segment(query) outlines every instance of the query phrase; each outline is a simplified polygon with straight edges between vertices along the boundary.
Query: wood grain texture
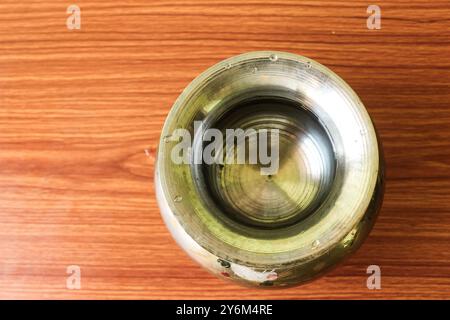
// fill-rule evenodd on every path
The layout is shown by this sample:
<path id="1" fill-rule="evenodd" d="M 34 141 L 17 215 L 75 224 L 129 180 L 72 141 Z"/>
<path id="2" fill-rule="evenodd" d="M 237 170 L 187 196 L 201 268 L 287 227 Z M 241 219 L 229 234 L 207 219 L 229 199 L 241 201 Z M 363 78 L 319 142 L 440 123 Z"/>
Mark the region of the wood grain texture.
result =
<path id="1" fill-rule="evenodd" d="M 382 11 L 382 30 L 367 30 L 366 23 L 368 1 L 296 1 L 226 0 L 172 1 L 126 0 L 23 1 L 1 0 L 0 5 L 0 298 L 141 298 L 164 299 L 189 298 L 277 299 L 334 298 L 450 298 L 450 1 L 376 1 Z M 384 205 L 373 232 L 357 253 L 325 277 L 304 286 L 283 290 L 250 290 L 214 278 L 195 264 L 176 246 L 160 218 L 153 187 L 153 171 L 155 150 L 164 119 L 176 98 L 190 81 L 209 66 L 227 57 L 248 51 L 265 49 L 289 51 L 313 58 L 329 67 L 346 80 L 360 96 L 374 120 L 384 145 L 387 168 L 387 181 Z M 69 31 L 66 27 L 66 7 L 74 2 L 81 7 L 82 30 Z M 380 265 L 382 272 L 382 290 L 366 289 L 366 267 L 372 264 Z M 82 290 L 66 290 L 67 265 L 80 265 L 82 272 Z"/>

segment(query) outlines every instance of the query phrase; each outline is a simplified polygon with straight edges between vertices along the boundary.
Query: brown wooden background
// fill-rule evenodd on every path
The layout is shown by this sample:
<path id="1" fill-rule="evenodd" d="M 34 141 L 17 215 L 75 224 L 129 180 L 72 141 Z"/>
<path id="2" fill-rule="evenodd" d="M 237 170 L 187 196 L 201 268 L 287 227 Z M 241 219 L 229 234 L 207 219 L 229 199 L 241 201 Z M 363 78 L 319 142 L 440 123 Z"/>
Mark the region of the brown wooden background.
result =
<path id="1" fill-rule="evenodd" d="M 109 0 L 34 1 L 0 0 L 0 298 L 237 298 L 450 298 L 450 1 L 376 1 L 382 11 L 382 30 L 367 30 L 367 1 L 314 1 L 210 0 L 192 1 Z M 330 67 L 350 84 L 360 96 L 374 119 L 384 144 L 388 171 L 384 206 L 371 236 L 357 253 L 327 276 L 305 286 L 284 290 L 250 290 L 216 279 L 196 265 L 175 245 L 162 222 L 155 199 L 153 185 L 154 155 L 163 121 L 173 102 L 187 84 L 209 66 L 227 57 L 247 51 L 263 49 L 290 51 L 310 57 Z M 81 7 L 82 25 L 78 32 L 66 29 L 66 7 L 74 2 Z M 366 289 L 366 267 L 372 264 L 381 265 L 382 290 Z M 82 272 L 82 290 L 66 290 L 67 265 L 80 265 Z"/>

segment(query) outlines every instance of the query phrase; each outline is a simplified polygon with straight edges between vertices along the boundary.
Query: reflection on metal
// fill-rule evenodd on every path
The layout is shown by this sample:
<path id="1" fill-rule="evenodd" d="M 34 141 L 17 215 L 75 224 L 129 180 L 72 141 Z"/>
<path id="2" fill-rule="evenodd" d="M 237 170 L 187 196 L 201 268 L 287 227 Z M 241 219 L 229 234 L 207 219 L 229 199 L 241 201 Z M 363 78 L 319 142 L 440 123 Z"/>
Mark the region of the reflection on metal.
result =
<path id="1" fill-rule="evenodd" d="M 158 201 L 164 220 L 177 242 L 193 259 L 218 276 L 254 286 L 284 286 L 302 283 L 317 277 L 355 250 L 367 236 L 372 227 L 381 202 L 383 190 L 383 162 L 381 148 L 371 120 L 359 98 L 345 82 L 330 70 L 311 59 L 283 52 L 251 52 L 225 60 L 205 71 L 186 88 L 175 103 L 164 125 L 158 152 L 155 180 Z M 279 129 L 279 168 L 275 175 L 260 175 L 259 164 L 176 164 L 171 161 L 171 150 L 176 143 L 167 139 L 178 128 L 188 129 L 193 137 L 192 154 L 203 147 L 202 138 L 203 129 L 214 128 L 224 131 L 231 128 Z M 193 121 L 202 121 L 202 129 L 195 131 Z"/>

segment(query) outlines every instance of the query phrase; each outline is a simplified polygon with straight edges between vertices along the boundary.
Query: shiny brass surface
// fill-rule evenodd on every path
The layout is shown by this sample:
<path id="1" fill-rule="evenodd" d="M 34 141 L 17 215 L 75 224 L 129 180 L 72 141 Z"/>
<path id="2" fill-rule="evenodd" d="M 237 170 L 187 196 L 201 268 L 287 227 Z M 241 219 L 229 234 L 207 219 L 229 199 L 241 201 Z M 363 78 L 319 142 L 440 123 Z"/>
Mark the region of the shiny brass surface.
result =
<path id="1" fill-rule="evenodd" d="M 251 52 L 222 61 L 204 72 L 186 88 L 175 103 L 163 128 L 158 154 L 155 178 L 158 201 L 164 219 L 170 231 L 179 244 L 193 259 L 218 276 L 254 286 L 286 286 L 302 283 L 319 276 L 357 248 L 369 233 L 381 203 L 383 191 L 383 164 L 381 148 L 371 120 L 359 98 L 344 81 L 327 68 L 308 58 L 284 52 Z M 188 129 L 193 137 L 192 154 L 203 147 L 201 139 L 204 129 L 215 128 L 224 131 L 230 128 L 279 129 L 279 170 L 274 175 L 260 175 L 260 164 L 176 164 L 171 161 L 171 151 L 177 142 L 170 139 L 174 131 L 180 128 Z M 193 121 L 202 121 L 203 129 L 196 131 Z"/>

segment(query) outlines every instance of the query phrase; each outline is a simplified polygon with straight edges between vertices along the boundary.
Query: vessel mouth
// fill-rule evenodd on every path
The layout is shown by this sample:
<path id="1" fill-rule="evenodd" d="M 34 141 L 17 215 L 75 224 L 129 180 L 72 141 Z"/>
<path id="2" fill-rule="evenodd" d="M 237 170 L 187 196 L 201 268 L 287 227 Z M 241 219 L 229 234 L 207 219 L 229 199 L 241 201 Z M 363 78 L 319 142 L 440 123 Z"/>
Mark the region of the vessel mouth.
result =
<path id="1" fill-rule="evenodd" d="M 216 112 L 211 112 L 205 120 L 205 131 L 211 128 L 219 130 L 223 137 L 223 146 L 215 156 L 215 162 L 210 164 L 204 163 L 192 167 L 199 194 L 214 214 L 231 228 L 251 230 L 278 230 L 295 225 L 316 211 L 330 192 L 334 182 L 336 167 L 336 162 L 333 144 L 326 130 L 315 114 L 308 110 L 299 102 L 282 95 L 267 95 L 258 93 L 254 95 L 248 94 L 242 99 L 238 97 L 218 108 Z M 204 151 L 210 142 L 194 144 Z M 244 153 L 244 161 L 236 161 L 240 151 Z M 256 157 L 251 161 L 252 152 Z"/>

